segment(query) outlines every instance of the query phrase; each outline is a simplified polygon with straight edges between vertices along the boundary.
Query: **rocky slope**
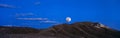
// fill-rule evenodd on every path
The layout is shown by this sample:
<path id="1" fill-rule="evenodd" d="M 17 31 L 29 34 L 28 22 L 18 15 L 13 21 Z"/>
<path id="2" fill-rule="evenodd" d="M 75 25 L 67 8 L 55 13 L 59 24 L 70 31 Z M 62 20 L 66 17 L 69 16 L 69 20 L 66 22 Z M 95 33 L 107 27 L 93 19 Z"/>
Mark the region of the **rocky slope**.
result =
<path id="1" fill-rule="evenodd" d="M 55 25 L 52 27 L 45 29 L 42 30 L 38 29 L 31 28 L 25 27 L 7 27 L 1 26 L 0 29 L 0 38 L 120 38 L 120 31 L 115 30 L 108 27 L 104 25 L 99 23 L 87 22 L 75 22 L 77 23 L 69 24 L 61 24 Z"/>

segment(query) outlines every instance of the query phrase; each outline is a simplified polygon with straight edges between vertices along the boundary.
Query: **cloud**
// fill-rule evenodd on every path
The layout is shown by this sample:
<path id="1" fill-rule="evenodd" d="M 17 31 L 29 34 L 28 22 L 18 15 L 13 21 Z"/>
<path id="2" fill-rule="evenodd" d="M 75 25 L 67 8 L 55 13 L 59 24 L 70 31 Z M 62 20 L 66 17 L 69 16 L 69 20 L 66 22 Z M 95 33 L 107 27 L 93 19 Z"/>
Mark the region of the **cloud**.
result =
<path id="1" fill-rule="evenodd" d="M 18 17 L 19 16 L 31 16 L 35 14 L 31 13 L 17 13 L 14 15 Z"/>
<path id="2" fill-rule="evenodd" d="M 47 21 L 43 21 L 40 23 L 57 23 L 59 22 L 48 20 Z"/>
<path id="3" fill-rule="evenodd" d="M 2 25 L 5 26 L 14 26 L 12 25 Z"/>
<path id="4" fill-rule="evenodd" d="M 17 8 L 15 6 L 6 4 L 0 4 L 0 7 L 5 8 Z"/>
<path id="5" fill-rule="evenodd" d="M 49 20 L 46 18 L 17 18 L 15 19 L 22 20 L 37 20 L 42 21 Z"/>
<path id="6" fill-rule="evenodd" d="M 33 4 L 37 5 L 40 5 L 40 2 L 36 2 Z"/>
<path id="7" fill-rule="evenodd" d="M 50 20 L 47 18 L 17 18 L 15 19 L 22 20 L 26 20 L 35 21 L 39 21 L 41 23 L 52 23 L 56 24 L 60 22 Z"/>

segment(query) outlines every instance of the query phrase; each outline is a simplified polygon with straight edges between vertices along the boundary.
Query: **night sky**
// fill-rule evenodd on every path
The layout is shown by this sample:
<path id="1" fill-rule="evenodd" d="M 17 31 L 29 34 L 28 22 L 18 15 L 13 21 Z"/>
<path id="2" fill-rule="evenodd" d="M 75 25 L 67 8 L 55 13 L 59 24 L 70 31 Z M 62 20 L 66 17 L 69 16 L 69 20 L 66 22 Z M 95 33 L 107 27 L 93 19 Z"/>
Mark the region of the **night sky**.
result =
<path id="1" fill-rule="evenodd" d="M 56 24 L 66 23 L 65 18 L 67 17 L 71 17 L 72 19 L 70 23 L 79 22 L 87 21 L 94 22 L 99 22 L 108 26 L 114 29 L 120 30 L 120 16 L 119 18 L 120 14 L 120 0 L 0 0 L 0 25 L 7 26 L 24 26 L 36 28 L 47 28 L 52 26 Z"/>

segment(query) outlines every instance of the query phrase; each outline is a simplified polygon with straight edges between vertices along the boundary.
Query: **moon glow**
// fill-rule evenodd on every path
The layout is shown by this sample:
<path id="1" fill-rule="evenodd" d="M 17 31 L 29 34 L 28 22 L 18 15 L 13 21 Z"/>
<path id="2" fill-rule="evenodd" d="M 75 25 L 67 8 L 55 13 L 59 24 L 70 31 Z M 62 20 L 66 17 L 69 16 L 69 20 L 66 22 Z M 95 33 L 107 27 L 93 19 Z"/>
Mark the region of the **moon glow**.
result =
<path id="1" fill-rule="evenodd" d="M 66 17 L 66 22 L 70 22 L 71 20 L 71 18 L 70 17 Z"/>

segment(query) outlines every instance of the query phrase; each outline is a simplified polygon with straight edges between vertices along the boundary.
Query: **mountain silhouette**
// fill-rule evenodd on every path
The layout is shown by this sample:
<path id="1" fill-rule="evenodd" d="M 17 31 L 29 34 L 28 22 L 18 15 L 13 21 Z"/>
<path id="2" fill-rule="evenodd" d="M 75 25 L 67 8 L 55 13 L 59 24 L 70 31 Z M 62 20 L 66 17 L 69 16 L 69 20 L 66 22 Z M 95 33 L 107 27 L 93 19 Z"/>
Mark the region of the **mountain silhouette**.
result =
<path id="1" fill-rule="evenodd" d="M 120 31 L 110 28 L 100 23 L 92 22 L 76 22 L 72 24 L 66 24 L 68 23 L 55 25 L 54 26 L 44 29 L 36 29 L 28 27 L 14 27 L 0 26 L 0 38 L 120 38 Z"/>

